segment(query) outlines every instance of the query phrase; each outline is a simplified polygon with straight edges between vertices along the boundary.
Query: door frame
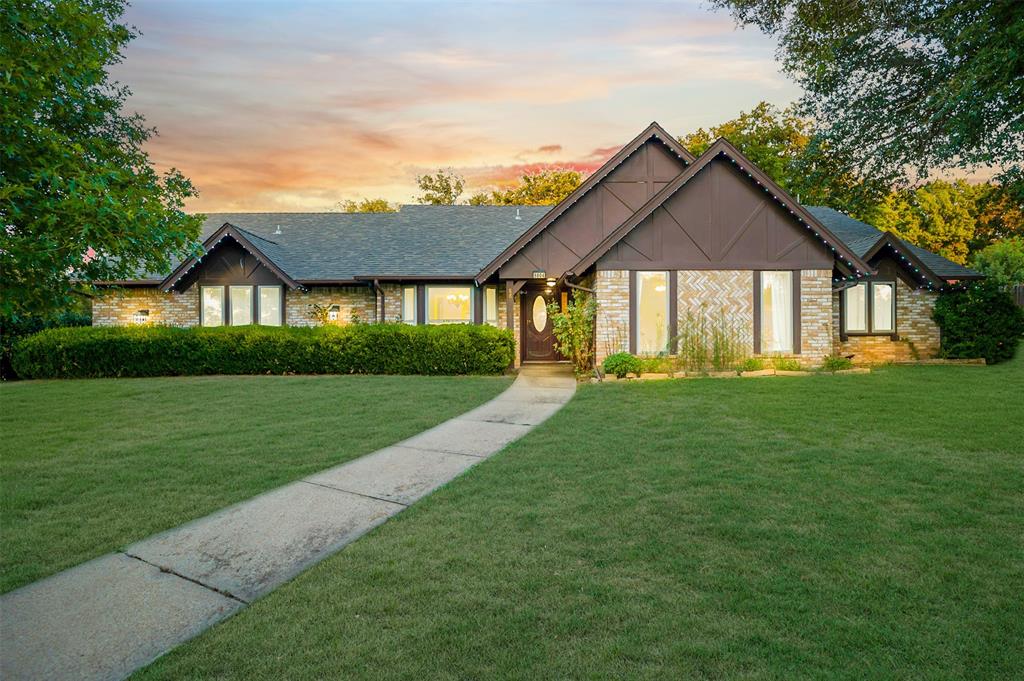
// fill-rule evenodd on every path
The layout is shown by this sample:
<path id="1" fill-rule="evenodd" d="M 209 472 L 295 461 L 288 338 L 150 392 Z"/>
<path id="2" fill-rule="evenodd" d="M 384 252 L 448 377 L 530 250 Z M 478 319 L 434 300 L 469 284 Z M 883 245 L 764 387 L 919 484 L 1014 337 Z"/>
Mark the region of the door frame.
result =
<path id="1" fill-rule="evenodd" d="M 520 328 L 519 339 L 519 355 L 521 363 L 532 363 L 563 362 L 567 361 L 554 346 L 555 340 L 552 333 L 552 360 L 539 360 L 527 359 L 527 311 L 528 299 L 531 303 L 535 294 L 544 294 L 548 289 L 547 285 L 526 284 L 520 291 L 520 300 L 518 308 Z M 551 298 L 549 302 L 558 302 L 561 298 L 562 288 L 557 286 L 551 289 Z"/>

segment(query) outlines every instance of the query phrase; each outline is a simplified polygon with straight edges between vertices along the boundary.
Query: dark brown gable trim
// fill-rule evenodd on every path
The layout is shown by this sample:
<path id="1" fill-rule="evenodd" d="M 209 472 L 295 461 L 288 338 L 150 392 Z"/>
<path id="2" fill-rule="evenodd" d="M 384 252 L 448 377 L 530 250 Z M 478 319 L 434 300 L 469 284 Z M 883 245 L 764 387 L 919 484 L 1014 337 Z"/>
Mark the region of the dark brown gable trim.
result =
<path id="1" fill-rule="evenodd" d="M 536 223 L 479 272 L 475 279 L 478 286 L 496 273 L 501 266 L 510 259 L 609 174 L 651 138 L 657 138 L 685 162 L 689 164 L 696 160 L 694 156 L 656 122 L 652 122 L 645 130 L 624 146 L 610 159 L 596 171 L 589 176 L 577 189 L 556 205 Z"/>
<path id="2" fill-rule="evenodd" d="M 204 255 L 198 257 L 193 256 L 185 260 L 169 275 L 160 284 L 160 288 L 165 291 L 169 290 L 182 278 L 195 267 L 199 265 L 204 257 L 212 251 L 223 238 L 230 237 L 256 258 L 258 262 L 268 268 L 291 289 L 299 289 L 303 287 L 286 273 L 254 244 L 250 239 L 246 237 L 243 231 L 230 223 L 226 222 L 203 242 Z"/>
<path id="3" fill-rule="evenodd" d="M 904 269 L 913 281 L 922 280 L 925 286 L 941 287 L 945 284 L 945 280 L 936 274 L 908 248 L 904 242 L 891 234 L 885 233 L 879 239 L 864 255 L 864 260 L 869 261 L 879 254 L 885 246 L 890 246 L 899 260 L 893 257 L 894 261 Z M 975 277 L 959 277 L 965 279 Z"/>
<path id="4" fill-rule="evenodd" d="M 627 234 L 649 216 L 670 197 L 720 154 L 736 164 L 739 171 L 744 172 L 796 219 L 801 224 L 835 253 L 837 270 L 858 278 L 873 273 L 871 268 L 823 225 L 725 139 L 720 138 L 672 181 L 650 199 L 629 218 L 614 230 L 568 272 L 577 276 L 591 267 L 606 253 Z"/>

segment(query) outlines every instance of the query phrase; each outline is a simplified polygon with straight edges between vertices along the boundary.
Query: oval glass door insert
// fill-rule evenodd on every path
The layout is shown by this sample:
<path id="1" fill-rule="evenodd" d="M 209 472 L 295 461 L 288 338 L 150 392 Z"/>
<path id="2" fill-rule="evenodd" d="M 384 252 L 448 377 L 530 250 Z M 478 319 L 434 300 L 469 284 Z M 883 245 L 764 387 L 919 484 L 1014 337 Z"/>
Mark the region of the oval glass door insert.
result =
<path id="1" fill-rule="evenodd" d="M 547 322 L 547 315 L 546 302 L 542 295 L 537 295 L 534 300 L 532 312 L 533 322 L 534 326 L 537 331 L 542 331 L 545 329 Z"/>

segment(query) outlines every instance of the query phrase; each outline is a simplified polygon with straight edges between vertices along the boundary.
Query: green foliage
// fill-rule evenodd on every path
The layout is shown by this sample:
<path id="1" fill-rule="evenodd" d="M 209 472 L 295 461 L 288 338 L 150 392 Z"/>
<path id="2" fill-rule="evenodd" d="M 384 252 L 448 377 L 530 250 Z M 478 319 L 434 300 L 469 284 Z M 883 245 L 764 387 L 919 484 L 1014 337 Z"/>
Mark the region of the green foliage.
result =
<path id="1" fill-rule="evenodd" d="M 983 357 L 989 365 L 1011 359 L 1024 332 L 1024 310 L 1016 306 L 1009 294 L 995 281 L 984 281 L 972 284 L 963 289 L 940 293 L 932 316 L 941 329 L 941 352 L 944 357 L 970 359 Z"/>
<path id="2" fill-rule="evenodd" d="M 512 332 L 485 325 L 451 325 L 362 324 L 339 327 L 307 328 L 257 326 L 183 329 L 167 327 L 144 327 L 70 328 L 46 330 L 17 342 L 11 364 L 21 378 L 80 378 L 234 374 L 413 374 L 437 375 L 492 374 L 503 372 L 512 362 L 514 347 Z"/>
<path id="3" fill-rule="evenodd" d="M 398 206 L 393 204 L 382 198 L 365 198 L 358 201 L 350 199 L 339 202 L 338 207 L 342 212 L 349 213 L 391 213 L 398 212 Z"/>
<path id="4" fill-rule="evenodd" d="M 0 379 L 14 379 L 16 375 L 11 365 L 11 358 L 14 345 L 19 339 L 49 328 L 87 326 L 91 325 L 91 311 L 85 304 L 44 317 L 36 317 L 0 318 Z"/>
<path id="5" fill-rule="evenodd" d="M 678 320 L 678 335 L 669 343 L 678 349 L 679 362 L 686 371 L 697 372 L 713 369 L 717 371 L 726 371 L 735 367 L 747 353 L 745 334 L 742 324 L 723 309 L 709 316 L 706 307 L 702 306 L 695 311 L 690 309 Z"/>
<path id="6" fill-rule="evenodd" d="M 610 374 L 623 379 L 628 373 L 639 374 L 642 370 L 641 360 L 628 352 L 619 352 L 610 355 L 605 358 L 603 362 L 603 368 L 606 375 Z"/>
<path id="7" fill-rule="evenodd" d="M 806 205 L 826 205 L 870 221 L 873 209 L 889 188 L 885 183 L 865 180 L 851 171 L 851 162 L 841 156 L 818 135 L 812 121 L 798 115 L 794 106 L 780 109 L 766 102 L 761 102 L 749 112 L 741 112 L 738 117 L 705 130 L 701 128 L 695 132 L 680 138 L 680 142 L 692 153 L 700 155 L 719 137 L 725 137 L 775 181 Z"/>
<path id="8" fill-rule="evenodd" d="M 853 364 L 849 358 L 839 355 L 829 355 L 823 358 L 822 370 L 833 372 L 852 368 Z"/>
<path id="9" fill-rule="evenodd" d="M 761 358 L 751 357 L 746 357 L 738 366 L 738 370 L 742 372 L 753 371 L 759 371 L 764 369 L 764 363 Z"/>
<path id="10" fill-rule="evenodd" d="M 463 192 L 465 184 L 465 179 L 451 168 L 446 169 L 439 169 L 435 174 L 417 176 L 416 181 L 419 188 L 423 193 L 416 199 L 420 204 L 443 205 L 455 205 Z"/>
<path id="11" fill-rule="evenodd" d="M 998 286 L 1024 285 L 1024 236 L 993 243 L 974 255 L 972 267 L 985 275 Z"/>
<path id="12" fill-rule="evenodd" d="M 577 377 L 586 374 L 593 368 L 595 345 L 594 325 L 596 316 L 597 305 L 594 296 L 581 290 L 574 290 L 564 313 L 556 302 L 548 305 L 548 313 L 553 325 L 553 332 L 556 342 L 556 348 L 561 355 L 572 360 Z"/>
<path id="13" fill-rule="evenodd" d="M 774 369 L 781 371 L 800 371 L 802 368 L 800 364 L 795 358 L 774 357 L 772 360 L 772 365 Z"/>
<path id="14" fill-rule="evenodd" d="M 805 91 L 801 112 L 820 122 L 830 146 L 843 156 L 855 159 L 863 175 L 876 178 L 904 177 L 906 168 L 916 168 L 922 177 L 932 168 L 975 166 L 1002 167 L 1002 182 L 1024 197 L 1024 87 L 1021 75 L 1024 71 L 1024 4 L 1016 0 L 960 0 L 822 3 L 810 0 L 714 0 L 714 5 L 729 8 L 738 22 L 755 25 L 779 39 L 783 67 Z"/>
<path id="15" fill-rule="evenodd" d="M 160 177 L 154 170 L 143 147 L 154 133 L 139 114 L 125 113 L 130 90 L 108 77 L 108 68 L 121 62 L 123 50 L 136 34 L 119 20 L 125 8 L 125 0 L 59 0 L 52 2 L 6 0 L 0 13 L 0 186 L 0 282 L 0 317 L 47 316 L 72 304 L 78 294 L 93 292 L 93 281 L 131 279 L 140 271 L 166 271 L 173 257 L 192 254 L 203 216 L 184 214 L 183 202 L 197 193 L 189 181 L 173 168 Z"/>
<path id="16" fill-rule="evenodd" d="M 555 205 L 579 187 L 585 177 L 579 171 L 568 169 L 552 168 L 536 172 L 523 174 L 515 186 L 503 190 L 481 191 L 471 197 L 469 203 L 473 205 Z"/>

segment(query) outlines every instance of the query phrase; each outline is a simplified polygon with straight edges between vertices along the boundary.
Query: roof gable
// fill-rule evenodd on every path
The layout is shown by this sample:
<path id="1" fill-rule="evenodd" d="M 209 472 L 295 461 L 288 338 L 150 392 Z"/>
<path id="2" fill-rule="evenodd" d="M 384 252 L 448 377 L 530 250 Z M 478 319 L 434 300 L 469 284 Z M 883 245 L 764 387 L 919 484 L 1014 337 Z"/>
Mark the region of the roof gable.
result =
<path id="1" fill-rule="evenodd" d="M 505 264 L 568 212 L 587 215 L 591 222 L 613 224 L 627 217 L 647 198 L 670 181 L 688 164 L 694 160 L 694 156 L 656 122 L 652 122 L 648 127 L 623 147 L 568 196 L 549 210 L 546 214 L 506 248 L 480 271 L 476 278 L 477 283 L 481 283 L 496 273 Z M 568 228 L 562 238 L 551 241 L 549 236 L 538 250 L 555 249 L 555 257 L 564 256 L 567 260 L 586 247 L 582 244 L 594 235 Z M 551 266 L 545 264 L 539 265 L 531 260 L 546 260 L 535 252 L 534 258 L 520 264 L 520 270 L 531 264 L 543 270 Z M 650 178 L 647 188 L 640 186 L 637 177 Z M 594 192 L 598 186 L 607 191 Z"/>
<path id="2" fill-rule="evenodd" d="M 203 241 L 203 255 L 190 257 L 178 265 L 160 284 L 160 288 L 166 291 L 172 288 L 195 268 L 201 266 L 205 258 L 216 251 L 221 244 L 228 240 L 234 242 L 256 258 L 259 264 L 266 267 L 292 289 L 300 288 L 299 284 L 273 260 L 270 254 L 276 254 L 280 260 L 280 249 L 277 243 L 239 228 L 226 221 L 222 226 Z"/>

